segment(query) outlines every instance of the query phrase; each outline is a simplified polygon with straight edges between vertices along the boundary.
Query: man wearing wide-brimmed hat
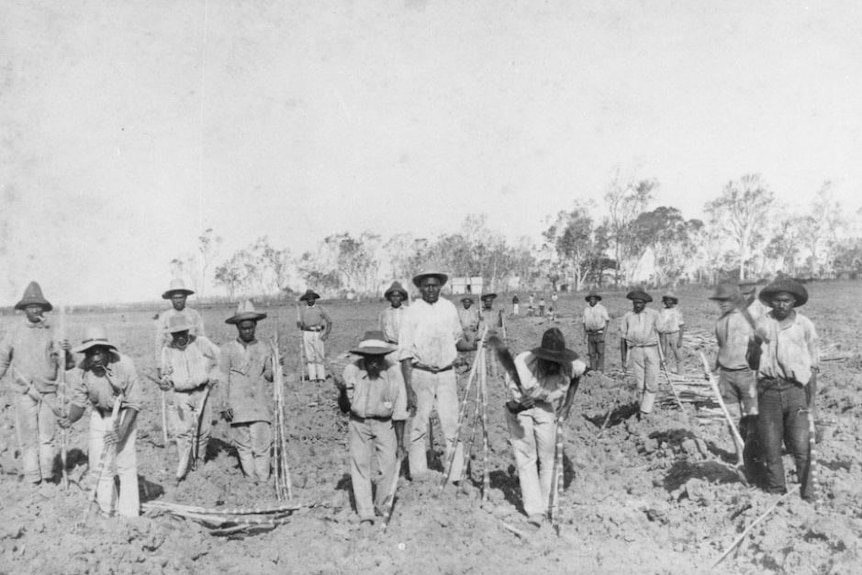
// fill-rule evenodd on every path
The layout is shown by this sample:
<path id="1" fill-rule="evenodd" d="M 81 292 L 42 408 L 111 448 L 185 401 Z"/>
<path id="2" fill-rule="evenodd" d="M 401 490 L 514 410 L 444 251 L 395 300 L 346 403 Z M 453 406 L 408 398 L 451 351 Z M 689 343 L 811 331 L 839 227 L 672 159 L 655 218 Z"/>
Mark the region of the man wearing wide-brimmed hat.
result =
<path id="1" fill-rule="evenodd" d="M 756 338 L 760 343 L 760 356 L 749 354 L 751 367 L 757 369 L 758 385 L 758 435 L 765 462 L 765 487 L 769 492 L 782 493 L 786 491 L 782 454 L 782 442 L 795 459 L 797 475 L 802 482 L 801 495 L 807 499 L 815 496 L 809 472 L 809 422 L 816 397 L 816 380 L 819 369 L 819 349 L 818 336 L 813 322 L 796 310 L 808 301 L 808 293 L 804 286 L 793 279 L 778 279 L 763 288 L 759 295 L 760 300 L 772 309 L 757 323 Z"/>
<path id="2" fill-rule="evenodd" d="M 84 358 L 70 374 L 71 405 L 68 417 L 60 422 L 66 428 L 82 417 L 87 405 L 91 406 L 89 437 L 89 481 L 97 484 L 97 501 L 103 515 L 110 516 L 115 513 L 127 517 L 139 516 L 139 497 L 136 458 L 136 440 L 137 418 L 143 403 L 141 385 L 132 359 L 121 353 L 109 339 L 103 326 L 89 326 L 80 345 L 72 351 L 84 354 Z M 120 487 L 118 500 L 114 486 L 114 475 L 119 477 Z M 114 406 L 119 401 L 117 420 L 113 418 Z"/>
<path id="3" fill-rule="evenodd" d="M 24 477 L 34 484 L 53 480 L 56 455 L 54 442 L 56 417 L 61 416 L 57 402 L 58 367 L 65 369 L 68 342 L 55 343 L 54 330 L 43 314 L 53 309 L 51 303 L 45 299 L 38 283 L 34 281 L 28 285 L 21 300 L 15 305 L 15 309 L 24 312 L 24 321 L 14 326 L 5 336 L 0 344 L 0 379 L 9 371 L 12 388 L 15 392 L 16 426 L 20 432 Z"/>
<path id="4" fill-rule="evenodd" d="M 162 294 L 162 299 L 170 300 L 172 307 L 159 313 L 157 321 L 156 348 L 156 358 L 160 357 L 162 348 L 170 342 L 172 338 L 169 326 L 172 319 L 178 317 L 183 317 L 190 326 L 190 335 L 204 336 L 204 323 L 201 315 L 197 310 L 187 307 L 187 296 L 194 294 L 193 290 L 186 288 L 182 279 L 176 278 L 170 282 L 169 289 Z"/>
<path id="5" fill-rule="evenodd" d="M 507 377 L 510 400 L 508 404 L 507 421 L 517 466 L 524 510 L 532 524 L 540 526 L 549 507 L 554 463 L 556 421 L 559 416 L 565 419 L 571 404 L 572 383 L 586 371 L 586 365 L 573 350 L 567 348 L 563 334 L 558 328 L 549 328 L 543 335 L 540 346 L 518 355 L 514 361 L 520 384 L 511 376 Z"/>
<path id="6" fill-rule="evenodd" d="M 584 342 L 587 346 L 590 368 L 599 371 L 604 371 L 605 346 L 605 338 L 610 319 L 607 309 L 600 303 L 602 296 L 594 288 L 585 297 L 585 301 L 589 304 L 584 308 L 583 317 Z"/>
<path id="7" fill-rule="evenodd" d="M 342 380 L 336 379 L 338 386 L 346 392 L 350 407 L 349 440 L 351 481 L 357 512 L 362 523 L 373 523 L 375 515 L 382 515 L 397 468 L 398 455 L 405 452 L 404 433 L 405 422 L 408 416 L 405 384 L 397 359 L 389 359 L 388 355 L 396 351 L 397 346 L 385 341 L 382 331 L 367 331 L 358 345 L 349 351 L 360 357 L 345 367 Z M 377 470 L 376 493 L 372 498 L 373 469 Z M 371 464 L 376 456 L 376 466 Z"/>
<path id="8" fill-rule="evenodd" d="M 460 323 L 462 327 L 465 339 L 471 343 L 477 340 L 481 325 L 482 319 L 479 309 L 473 306 L 474 301 L 471 296 L 465 296 L 460 299 L 461 305 L 457 310 Z"/>
<path id="9" fill-rule="evenodd" d="M 499 334 L 506 340 L 505 321 L 502 309 L 494 309 L 494 301 L 497 297 L 497 294 L 493 292 L 487 292 L 479 296 L 482 304 L 479 332 L 483 331 L 484 327 L 487 326 L 489 336 Z M 499 367 L 496 354 L 490 354 L 486 359 L 488 374 L 493 378 L 498 377 Z"/>
<path id="10" fill-rule="evenodd" d="M 379 328 L 382 331 L 387 342 L 395 344 L 399 343 L 399 337 L 404 315 L 407 308 L 403 304 L 408 298 L 408 294 L 399 281 L 394 281 L 391 285 L 384 293 L 384 298 L 388 300 L 390 305 L 379 315 Z"/>
<path id="11" fill-rule="evenodd" d="M 668 291 L 662 297 L 663 308 L 660 312 L 660 318 L 658 330 L 661 347 L 666 363 L 673 354 L 674 360 L 674 365 L 671 369 L 673 373 L 680 373 L 680 359 L 685 327 L 683 315 L 678 305 L 679 300 L 675 293 Z"/>
<path id="12" fill-rule="evenodd" d="M 327 340 L 333 324 L 331 317 L 325 309 L 316 303 L 321 296 L 310 288 L 299 298 L 300 302 L 305 301 L 306 305 L 297 307 L 297 326 L 303 333 L 304 352 L 306 361 L 308 377 L 310 381 L 323 382 L 326 378 L 326 373 L 324 361 L 325 355 L 325 341 Z"/>
<path id="13" fill-rule="evenodd" d="M 466 342 L 454 304 L 440 296 L 441 288 L 448 279 L 448 275 L 434 268 L 427 268 L 413 277 L 413 283 L 420 291 L 422 297 L 411 305 L 406 314 L 402 328 L 399 353 L 407 394 L 408 410 L 414 412 L 409 429 L 409 460 L 411 476 L 415 480 L 428 477 L 428 467 L 426 447 L 430 414 L 436 406 L 446 444 L 447 462 L 456 450 L 456 440 L 459 404 L 457 394 L 457 379 L 453 366 L 459 350 L 466 351 L 476 348 Z M 461 449 L 458 445 L 450 477 L 460 478 L 462 461 Z"/>
<path id="14" fill-rule="evenodd" d="M 255 482 L 268 480 L 270 473 L 270 450 L 272 443 L 273 392 L 272 385 L 274 378 L 271 348 L 256 338 L 256 324 L 268 315 L 256 311 L 251 301 L 240 302 L 235 314 L 227 319 L 225 323 L 237 326 L 238 337 L 224 346 L 221 354 L 223 379 L 220 392 L 221 415 L 231 426 L 233 440 L 237 450 L 241 468 L 245 475 Z"/>
<path id="15" fill-rule="evenodd" d="M 173 339 L 162 350 L 159 374 L 162 391 L 173 390 L 173 398 L 177 411 L 179 428 L 176 437 L 179 459 L 176 475 L 177 483 L 184 479 L 193 463 L 193 452 L 204 457 L 211 431 L 212 409 L 209 401 L 204 401 L 209 395 L 205 392 L 221 379 L 219 348 L 204 336 L 196 336 L 191 333 L 192 326 L 187 317 L 179 315 L 171 318 L 168 329 Z"/>
<path id="16" fill-rule="evenodd" d="M 627 294 L 627 299 L 631 300 L 633 309 L 624 315 L 621 328 L 621 361 L 624 370 L 631 369 L 641 395 L 639 419 L 643 419 L 652 412 L 658 387 L 657 380 L 660 365 L 658 327 L 660 319 L 659 312 L 651 308 L 647 308 L 646 304 L 652 301 L 652 297 L 641 289 L 634 289 Z"/>

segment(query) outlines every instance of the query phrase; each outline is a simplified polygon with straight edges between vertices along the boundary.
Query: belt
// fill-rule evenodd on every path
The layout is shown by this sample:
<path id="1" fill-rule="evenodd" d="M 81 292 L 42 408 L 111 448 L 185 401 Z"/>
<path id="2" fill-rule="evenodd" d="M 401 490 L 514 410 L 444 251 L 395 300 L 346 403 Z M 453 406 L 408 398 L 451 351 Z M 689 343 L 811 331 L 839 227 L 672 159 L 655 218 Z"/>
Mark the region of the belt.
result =
<path id="1" fill-rule="evenodd" d="M 412 364 L 414 369 L 417 369 L 435 374 L 448 371 L 453 369 L 453 365 L 451 364 L 445 367 L 440 368 L 434 367 L 419 363 Z"/>
<path id="2" fill-rule="evenodd" d="M 355 414 L 351 412 L 350 416 L 352 420 L 362 421 L 369 420 L 374 420 L 384 422 L 390 421 L 393 418 L 390 416 L 374 416 L 362 417 Z"/>
<path id="3" fill-rule="evenodd" d="M 630 348 L 640 348 L 651 347 L 655 347 L 659 344 L 655 343 L 647 344 L 633 344 L 629 343 L 626 345 Z"/>
<path id="4" fill-rule="evenodd" d="M 325 328 L 318 326 L 314 326 L 316 327 L 303 328 L 303 331 L 316 332 L 323 331 L 324 329 Z"/>
<path id="5" fill-rule="evenodd" d="M 587 330 L 587 333 L 590 334 L 602 334 L 604 331 L 604 329 L 600 329 L 598 330 Z"/>

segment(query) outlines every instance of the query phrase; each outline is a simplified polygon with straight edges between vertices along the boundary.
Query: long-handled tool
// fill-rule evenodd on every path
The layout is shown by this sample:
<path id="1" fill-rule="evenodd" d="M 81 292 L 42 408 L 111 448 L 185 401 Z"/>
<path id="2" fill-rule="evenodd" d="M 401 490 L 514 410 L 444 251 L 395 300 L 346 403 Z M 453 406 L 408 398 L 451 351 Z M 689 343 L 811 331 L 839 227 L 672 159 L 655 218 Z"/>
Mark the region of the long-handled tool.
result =
<path id="1" fill-rule="evenodd" d="M 89 516 L 90 510 L 94 505 L 98 505 L 98 490 L 107 465 L 112 456 L 111 452 L 116 453 L 116 448 L 117 444 L 107 445 L 103 443 L 97 475 L 86 506 L 83 518 L 80 524 L 85 524 Z M 116 397 L 112 408 L 111 419 L 112 427 L 115 433 L 120 427 L 119 417 L 120 408 L 123 398 L 122 392 Z"/>
<path id="2" fill-rule="evenodd" d="M 395 469 L 386 500 L 386 506 L 384 510 L 382 528 L 384 532 L 391 522 L 393 513 L 400 473 L 403 461 L 403 456 L 396 459 Z"/>
<path id="3" fill-rule="evenodd" d="M 724 402 L 719 388 L 711 372 L 709 364 L 703 352 L 699 353 L 703 365 L 704 371 L 723 414 L 731 430 L 733 440 L 736 446 L 739 457 L 739 464 L 744 463 L 743 456 L 745 445 L 744 441 L 735 424 Z"/>
<path id="4" fill-rule="evenodd" d="M 61 347 L 65 339 L 65 307 L 60 305 L 59 310 L 57 337 L 60 343 L 58 357 L 58 396 L 59 408 L 64 418 L 68 415 L 66 403 L 67 394 L 65 373 L 66 371 L 66 351 Z M 68 491 L 69 485 L 69 481 L 67 467 L 67 454 L 68 430 L 64 428 L 60 433 L 61 452 L 60 450 L 62 482 L 63 489 Z"/>
<path id="5" fill-rule="evenodd" d="M 559 501 L 562 493 L 564 481 L 564 436 L 563 423 L 568 417 L 577 391 L 581 381 L 581 376 L 571 378 L 565 399 L 556 414 L 555 425 L 555 447 L 552 483 L 550 495 L 549 518 L 556 533 L 560 535 Z"/>
<path id="6" fill-rule="evenodd" d="M 163 439 L 163 446 L 167 449 L 170 440 L 167 419 L 167 410 L 166 391 L 160 388 L 162 384 L 159 379 L 149 374 L 142 372 L 144 376 L 159 387 L 161 399 L 161 423 Z"/>
<path id="7" fill-rule="evenodd" d="M 193 442 L 191 448 L 191 468 L 196 469 L 198 460 L 200 456 L 200 440 L 206 405 L 212 388 L 207 384 L 193 420 L 194 431 Z"/>
<path id="8" fill-rule="evenodd" d="M 274 433 L 275 469 L 274 478 L 277 498 L 280 500 L 285 498 L 293 500 L 292 484 L 287 456 L 286 434 L 284 428 L 284 411 L 283 369 L 281 365 L 278 343 L 278 330 L 272 342 L 273 389 L 275 409 L 274 418 Z"/>
<path id="9" fill-rule="evenodd" d="M 808 466 L 805 474 L 801 479 L 803 487 L 803 495 L 808 499 L 817 502 L 817 489 L 816 464 L 817 454 L 816 443 L 815 409 L 816 403 L 817 381 L 817 374 L 813 372 L 811 378 L 806 387 L 807 399 L 807 415 L 809 430 L 809 449 Z"/>
<path id="10" fill-rule="evenodd" d="M 663 351 L 660 343 L 657 348 L 659 353 L 660 365 L 662 371 L 672 392 L 677 405 L 685 417 L 688 419 L 688 415 L 685 410 L 668 371 Z"/>

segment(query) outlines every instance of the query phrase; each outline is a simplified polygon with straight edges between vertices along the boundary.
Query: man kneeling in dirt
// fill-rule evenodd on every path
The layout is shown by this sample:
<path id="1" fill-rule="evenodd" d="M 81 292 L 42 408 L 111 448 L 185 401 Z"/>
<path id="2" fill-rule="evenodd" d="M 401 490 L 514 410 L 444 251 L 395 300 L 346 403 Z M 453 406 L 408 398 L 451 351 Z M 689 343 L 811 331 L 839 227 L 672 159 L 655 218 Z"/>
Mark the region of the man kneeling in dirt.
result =
<path id="1" fill-rule="evenodd" d="M 389 499 L 394 496 L 392 489 L 400 469 L 399 463 L 405 454 L 404 435 L 405 422 L 408 416 L 405 384 L 399 362 L 388 359 L 387 355 L 397 350 L 397 346 L 387 343 L 381 331 L 367 331 L 358 346 L 349 352 L 361 356 L 345 368 L 342 381 L 335 381 L 341 391 L 340 408 L 350 412 L 349 437 L 352 488 L 361 524 L 372 525 L 375 515 L 383 516 Z M 377 488 L 372 504 L 372 455 L 376 455 L 378 475 Z"/>
<path id="2" fill-rule="evenodd" d="M 272 443 L 273 392 L 271 383 L 273 382 L 272 353 L 270 348 L 255 338 L 257 322 L 266 318 L 266 314 L 256 312 L 251 302 L 247 301 L 240 304 L 235 315 L 227 319 L 225 323 L 236 325 L 239 338 L 228 343 L 222 353 L 222 371 L 225 377 L 220 410 L 223 419 L 230 423 L 234 442 L 237 449 L 241 467 L 245 475 L 255 481 L 267 481 L 270 474 L 270 450 Z"/>
<path id="3" fill-rule="evenodd" d="M 111 517 L 115 512 L 122 516 L 135 517 L 139 515 L 139 496 L 135 446 L 137 416 L 142 406 L 141 387 L 133 361 L 128 357 L 119 353 L 116 347 L 108 341 L 105 329 L 99 326 L 87 328 L 82 344 L 72 350 L 86 356 L 70 374 L 71 405 L 68 417 L 59 420 L 61 427 L 67 428 L 81 418 L 88 403 L 92 406 L 89 437 L 89 479 L 97 483 L 96 499 L 103 515 Z M 119 477 L 120 485 L 118 502 L 114 485 L 115 474 Z"/>
<path id="4" fill-rule="evenodd" d="M 176 436 L 179 459 L 176 475 L 177 484 L 185 478 L 190 467 L 194 467 L 199 457 L 204 457 L 211 430 L 212 411 L 208 402 L 209 391 L 220 379 L 218 347 L 204 336 L 194 336 L 190 332 L 193 326 L 185 316 L 174 316 L 169 320 L 168 331 L 173 339 L 162 349 L 159 373 L 160 387 L 164 392 L 173 389 L 179 424 L 179 430 Z"/>

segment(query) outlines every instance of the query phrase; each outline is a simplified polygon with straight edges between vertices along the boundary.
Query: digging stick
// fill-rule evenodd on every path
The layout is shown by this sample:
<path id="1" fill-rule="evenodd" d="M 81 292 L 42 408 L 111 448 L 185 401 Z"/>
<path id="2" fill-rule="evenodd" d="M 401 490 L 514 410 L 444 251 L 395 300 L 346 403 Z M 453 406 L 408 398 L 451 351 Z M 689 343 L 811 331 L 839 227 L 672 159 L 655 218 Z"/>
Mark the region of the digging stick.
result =
<path id="1" fill-rule="evenodd" d="M 200 439 L 204 412 L 208 398 L 212 388 L 208 383 L 207 385 L 197 411 L 194 422 L 195 430 L 192 447 L 192 469 L 196 469 L 197 462 L 199 458 Z"/>
<path id="2" fill-rule="evenodd" d="M 83 519 L 81 523 L 85 524 L 89 516 L 90 510 L 94 503 L 98 505 L 98 489 L 107 464 L 110 458 L 109 453 L 111 450 L 116 451 L 116 444 L 109 446 L 103 444 L 103 448 L 100 457 L 99 467 L 91 493 L 85 510 Z M 116 431 L 119 427 L 119 423 L 118 418 L 123 397 L 121 392 L 115 399 L 112 409 L 111 420 L 112 428 Z"/>
<path id="3" fill-rule="evenodd" d="M 481 398 L 481 422 L 483 437 L 483 478 L 482 501 L 487 501 L 489 495 L 490 487 L 489 452 L 489 441 L 487 425 L 487 382 L 486 357 L 484 353 L 482 356 L 482 367 L 480 372 L 479 391 Z"/>
<path id="4" fill-rule="evenodd" d="M 740 459 L 738 463 L 743 463 L 742 455 L 744 450 L 745 444 L 723 400 L 717 383 L 711 372 L 709 364 L 703 352 L 699 352 L 705 372 L 705 373 L 722 412 L 731 430 L 733 441 L 735 442 Z"/>
<path id="5" fill-rule="evenodd" d="M 60 347 L 58 358 L 58 395 L 59 407 L 64 418 L 68 415 L 66 405 L 67 394 L 65 373 L 66 371 L 66 351 Z M 61 469 L 63 490 L 68 490 L 69 484 L 67 465 L 67 453 L 68 429 L 61 429 L 60 437 L 61 449 L 60 453 L 62 470 Z M 65 307 L 60 305 L 59 309 L 57 338 L 61 344 L 65 341 Z"/>
<path id="6" fill-rule="evenodd" d="M 395 470 L 389 490 L 386 502 L 386 507 L 384 511 L 382 527 L 384 533 L 391 522 L 394 509 L 395 500 L 399 479 L 400 472 L 402 467 L 403 460 L 403 456 L 396 459 Z"/>
<path id="7" fill-rule="evenodd" d="M 677 405 L 684 415 L 688 420 L 688 415 L 684 409 L 682 402 L 675 388 L 668 372 L 664 355 L 661 344 L 659 342 L 658 349 L 661 369 L 671 389 Z"/>
<path id="8" fill-rule="evenodd" d="M 811 379 L 806 387 L 807 399 L 807 415 L 809 431 L 809 451 L 808 466 L 806 472 L 802 478 L 802 483 L 806 488 L 804 491 L 808 498 L 816 502 L 817 496 L 816 461 L 817 456 L 816 443 L 816 432 L 814 408 L 815 408 L 817 385 L 817 373 L 812 373 Z"/>
<path id="9" fill-rule="evenodd" d="M 476 431 L 476 423 L 479 419 L 480 415 L 480 407 L 479 388 L 477 385 L 477 393 L 475 399 L 475 408 L 473 413 L 472 420 L 474 423 L 471 428 L 470 436 L 467 447 L 464 451 L 462 470 L 460 478 L 461 480 L 465 479 L 468 469 L 469 463 L 469 459 L 475 441 Z M 465 402 L 467 399 L 465 396 Z"/>
<path id="10" fill-rule="evenodd" d="M 559 501 L 562 489 L 563 477 L 563 447 L 562 418 L 558 415 L 555 422 L 555 445 L 552 482 L 551 486 L 549 512 L 549 518 L 553 527 L 558 535 L 560 530 L 559 519 Z"/>

